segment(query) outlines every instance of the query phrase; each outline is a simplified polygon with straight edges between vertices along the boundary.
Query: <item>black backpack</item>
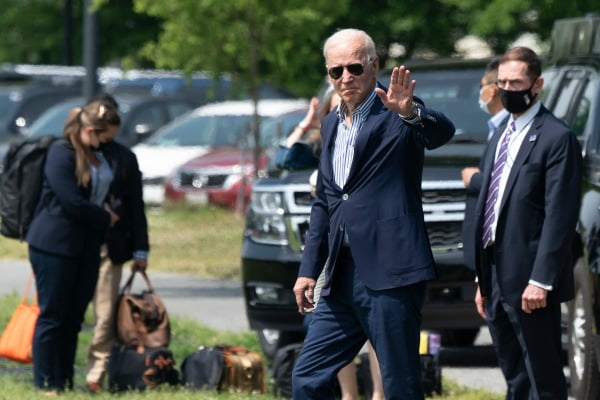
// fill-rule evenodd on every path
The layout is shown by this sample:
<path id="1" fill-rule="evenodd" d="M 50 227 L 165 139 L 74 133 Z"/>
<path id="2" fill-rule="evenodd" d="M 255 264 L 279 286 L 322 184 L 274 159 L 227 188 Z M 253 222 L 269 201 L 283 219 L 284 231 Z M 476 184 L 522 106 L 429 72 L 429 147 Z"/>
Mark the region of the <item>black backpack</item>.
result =
<path id="1" fill-rule="evenodd" d="M 39 200 L 42 186 L 44 165 L 48 149 L 58 138 L 51 136 L 45 136 L 30 139 L 10 145 L 3 161 L 3 169 L 0 178 L 0 233 L 7 237 L 22 240 L 25 236 L 32 220 Z"/>

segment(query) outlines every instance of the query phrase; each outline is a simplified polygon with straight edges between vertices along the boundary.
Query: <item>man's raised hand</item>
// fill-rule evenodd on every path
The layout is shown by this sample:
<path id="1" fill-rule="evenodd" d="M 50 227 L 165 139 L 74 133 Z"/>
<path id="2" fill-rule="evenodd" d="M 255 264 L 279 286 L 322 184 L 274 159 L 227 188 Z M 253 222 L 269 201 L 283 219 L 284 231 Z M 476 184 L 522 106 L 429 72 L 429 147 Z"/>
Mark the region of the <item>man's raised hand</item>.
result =
<path id="1" fill-rule="evenodd" d="M 386 92 L 380 88 L 376 88 L 376 92 L 386 107 L 391 111 L 399 114 L 405 116 L 411 115 L 413 108 L 413 93 L 416 85 L 416 81 L 410 79 L 410 71 L 404 66 L 394 67 L 392 71 L 388 91 Z"/>

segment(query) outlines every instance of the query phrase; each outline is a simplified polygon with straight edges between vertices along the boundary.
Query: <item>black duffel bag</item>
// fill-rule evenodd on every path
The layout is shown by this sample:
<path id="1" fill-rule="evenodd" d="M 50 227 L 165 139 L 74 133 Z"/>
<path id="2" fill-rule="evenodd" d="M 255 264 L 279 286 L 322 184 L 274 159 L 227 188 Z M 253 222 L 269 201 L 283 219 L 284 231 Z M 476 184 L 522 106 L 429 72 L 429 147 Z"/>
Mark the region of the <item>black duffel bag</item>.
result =
<path id="1" fill-rule="evenodd" d="M 165 348 L 145 348 L 121 345 L 116 345 L 111 352 L 108 368 L 109 390 L 115 392 L 129 390 L 144 390 L 147 388 L 153 388 L 161 384 L 176 385 L 180 383 L 179 373 L 175 368 L 175 361 L 171 351 Z"/>

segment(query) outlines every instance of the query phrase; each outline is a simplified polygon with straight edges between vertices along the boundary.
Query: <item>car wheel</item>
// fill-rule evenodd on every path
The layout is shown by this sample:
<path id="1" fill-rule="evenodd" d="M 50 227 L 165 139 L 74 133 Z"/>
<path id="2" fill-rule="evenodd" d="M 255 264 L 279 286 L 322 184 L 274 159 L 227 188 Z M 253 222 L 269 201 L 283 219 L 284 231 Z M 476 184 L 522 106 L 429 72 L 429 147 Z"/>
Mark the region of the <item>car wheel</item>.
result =
<path id="1" fill-rule="evenodd" d="M 292 343 L 302 342 L 304 337 L 303 333 L 297 332 L 292 332 L 267 329 L 263 329 L 257 331 L 260 346 L 266 359 L 270 361 L 273 360 L 278 349 Z"/>
<path id="2" fill-rule="evenodd" d="M 568 303 L 568 345 L 571 393 L 575 398 L 585 400 L 598 399 L 600 395 L 600 379 L 593 339 L 593 329 L 594 323 L 591 302 L 591 289 L 585 263 L 581 259 L 577 264 L 574 271 L 575 277 L 575 298 Z"/>
<path id="3" fill-rule="evenodd" d="M 444 330 L 441 332 L 442 336 L 441 338 L 443 346 L 456 346 L 461 347 L 472 346 L 479 332 L 479 328 L 475 329 L 462 329 Z"/>

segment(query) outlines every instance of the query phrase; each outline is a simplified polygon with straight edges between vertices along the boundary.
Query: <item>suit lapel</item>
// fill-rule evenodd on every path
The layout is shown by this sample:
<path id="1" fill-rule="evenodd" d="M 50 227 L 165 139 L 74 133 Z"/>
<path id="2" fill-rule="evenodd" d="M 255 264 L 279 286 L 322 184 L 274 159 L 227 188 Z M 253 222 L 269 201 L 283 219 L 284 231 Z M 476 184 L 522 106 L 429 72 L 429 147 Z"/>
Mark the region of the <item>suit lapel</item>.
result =
<path id="1" fill-rule="evenodd" d="M 520 170 L 522 166 L 528 158 L 531 151 L 537 142 L 538 138 L 541 133 L 541 129 L 546 111 L 544 107 L 542 107 L 536 116 L 520 147 L 510 172 L 506 185 L 499 209 L 499 215 L 500 215 L 514 185 Z"/>

